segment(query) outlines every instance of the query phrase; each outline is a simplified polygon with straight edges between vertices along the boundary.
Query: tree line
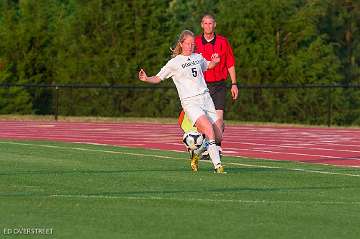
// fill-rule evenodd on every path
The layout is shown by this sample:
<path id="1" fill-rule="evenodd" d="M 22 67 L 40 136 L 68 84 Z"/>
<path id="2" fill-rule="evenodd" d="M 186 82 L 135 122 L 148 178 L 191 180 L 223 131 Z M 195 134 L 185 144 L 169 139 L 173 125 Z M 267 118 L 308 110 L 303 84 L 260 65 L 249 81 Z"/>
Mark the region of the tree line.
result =
<path id="1" fill-rule="evenodd" d="M 178 34 L 184 29 L 189 29 L 197 34 L 201 33 L 200 20 L 203 13 L 213 13 L 216 17 L 217 25 L 216 32 L 227 37 L 232 45 L 236 59 L 237 78 L 241 85 L 292 84 L 343 84 L 348 85 L 360 83 L 360 30 L 360 2 L 352 0 L 220 0 L 39 0 L 35 1 L 21 0 L 2 0 L 0 4 L 0 84 L 87 84 L 144 86 L 137 78 L 137 72 L 141 66 L 150 74 L 156 74 L 164 63 L 170 59 L 170 49 L 176 42 Z M 227 101 L 227 119 L 250 121 L 262 121 L 319 124 L 325 123 L 330 99 L 334 123 L 341 125 L 360 125 L 360 93 L 355 89 L 345 88 L 332 90 L 316 89 L 284 89 L 272 90 L 266 89 L 240 90 L 240 98 L 233 103 L 229 94 Z M 81 89 L 60 89 L 60 114 L 65 115 L 176 117 L 180 107 L 175 89 Z M 52 114 L 55 97 L 54 89 L 40 88 L 2 87 L 0 91 L 0 114 Z M 170 80 L 160 84 L 163 86 L 174 86 Z"/>

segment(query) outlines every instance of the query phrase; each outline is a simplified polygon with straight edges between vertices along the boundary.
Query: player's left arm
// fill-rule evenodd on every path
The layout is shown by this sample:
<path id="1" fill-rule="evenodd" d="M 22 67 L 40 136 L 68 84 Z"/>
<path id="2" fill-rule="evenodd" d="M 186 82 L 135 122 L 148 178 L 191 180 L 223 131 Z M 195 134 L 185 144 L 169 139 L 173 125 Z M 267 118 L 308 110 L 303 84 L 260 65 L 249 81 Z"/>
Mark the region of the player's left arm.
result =
<path id="1" fill-rule="evenodd" d="M 236 100 L 238 97 L 238 89 L 236 76 L 235 65 L 235 59 L 232 48 L 229 42 L 226 40 L 227 47 L 226 56 L 226 66 L 227 66 L 231 81 L 231 93 L 233 100 Z"/>
<path id="2" fill-rule="evenodd" d="M 228 70 L 232 84 L 231 82 L 231 92 L 233 100 L 236 100 L 238 97 L 238 89 L 236 77 L 235 66 L 231 66 Z"/>

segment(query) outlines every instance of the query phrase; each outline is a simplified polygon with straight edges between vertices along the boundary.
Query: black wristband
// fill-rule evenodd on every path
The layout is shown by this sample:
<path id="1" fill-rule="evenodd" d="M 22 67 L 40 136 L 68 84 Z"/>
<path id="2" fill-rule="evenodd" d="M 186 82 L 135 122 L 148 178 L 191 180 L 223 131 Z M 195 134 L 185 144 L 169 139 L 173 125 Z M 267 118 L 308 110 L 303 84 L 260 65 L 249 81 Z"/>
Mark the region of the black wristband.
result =
<path id="1" fill-rule="evenodd" d="M 237 85 L 237 83 L 233 83 L 230 85 Z"/>

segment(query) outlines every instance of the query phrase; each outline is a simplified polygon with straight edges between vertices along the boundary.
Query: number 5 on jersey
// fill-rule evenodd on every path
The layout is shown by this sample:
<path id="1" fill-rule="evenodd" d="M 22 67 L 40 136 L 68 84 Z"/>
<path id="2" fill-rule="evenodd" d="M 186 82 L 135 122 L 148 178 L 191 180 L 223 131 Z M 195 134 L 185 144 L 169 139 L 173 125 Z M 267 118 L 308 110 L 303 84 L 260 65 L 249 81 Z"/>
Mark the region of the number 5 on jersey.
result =
<path id="1" fill-rule="evenodd" d="M 195 77 L 197 77 L 197 72 L 196 68 L 191 68 L 192 72 L 192 75 Z"/>

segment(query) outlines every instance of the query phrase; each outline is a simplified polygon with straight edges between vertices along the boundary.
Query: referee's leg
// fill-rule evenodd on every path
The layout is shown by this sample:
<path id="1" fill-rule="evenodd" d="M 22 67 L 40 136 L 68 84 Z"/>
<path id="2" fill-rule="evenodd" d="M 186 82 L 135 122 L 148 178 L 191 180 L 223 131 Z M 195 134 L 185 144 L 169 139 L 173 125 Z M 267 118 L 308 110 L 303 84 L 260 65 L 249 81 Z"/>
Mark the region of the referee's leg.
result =
<path id="1" fill-rule="evenodd" d="M 222 135 L 224 131 L 224 122 L 223 118 L 224 112 L 223 110 L 216 110 L 216 112 L 218 119 L 215 123 L 218 129 L 220 130 L 221 134 L 220 134 L 221 136 L 219 140 L 221 141 L 216 143 L 220 144 L 219 145 L 220 147 L 222 139 Z"/>
<path id="2" fill-rule="evenodd" d="M 220 130 L 222 136 L 224 131 L 224 112 L 225 106 L 226 90 L 226 86 L 225 82 L 219 82 L 221 83 L 209 84 L 208 83 L 209 92 L 210 90 L 210 95 L 213 101 L 215 107 L 218 120 L 217 119 L 216 124 L 217 128 Z M 219 146 L 221 146 L 222 137 L 221 136 L 219 143 L 218 141 L 217 144 Z"/>

